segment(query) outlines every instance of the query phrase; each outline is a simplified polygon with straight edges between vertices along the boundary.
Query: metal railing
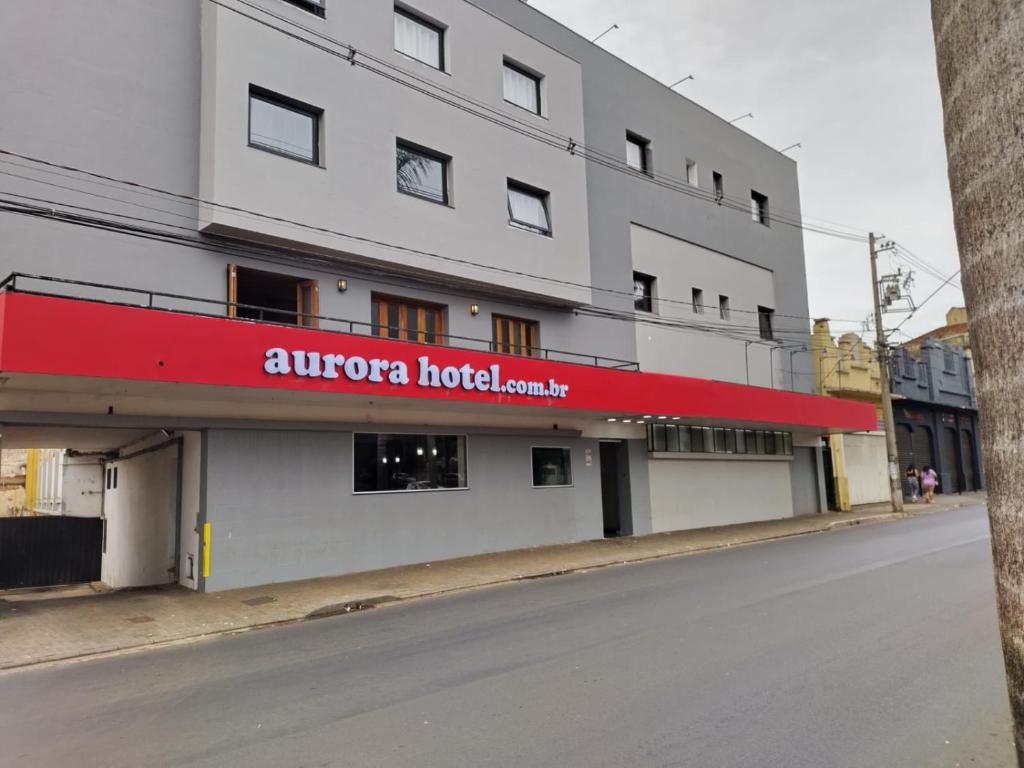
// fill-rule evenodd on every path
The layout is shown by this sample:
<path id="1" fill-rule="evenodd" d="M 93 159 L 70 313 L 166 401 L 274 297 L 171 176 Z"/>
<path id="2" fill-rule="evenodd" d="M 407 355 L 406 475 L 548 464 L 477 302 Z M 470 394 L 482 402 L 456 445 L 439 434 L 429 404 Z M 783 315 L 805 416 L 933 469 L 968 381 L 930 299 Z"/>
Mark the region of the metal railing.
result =
<path id="1" fill-rule="evenodd" d="M 142 308 L 187 315 L 258 323 L 292 328 L 299 327 L 328 332 L 392 339 L 431 347 L 439 344 L 398 338 L 401 334 L 426 333 L 423 329 L 387 325 L 238 302 L 233 302 L 139 288 L 25 273 L 13 272 L 0 282 L 0 291 L 70 299 L 110 305 Z M 639 363 L 610 357 L 542 347 L 523 347 L 531 350 L 534 354 L 520 355 L 503 350 L 502 345 L 492 340 L 436 332 L 431 335 L 440 341 L 440 345 L 504 355 L 622 370 L 639 371 Z M 87 295 L 83 289 L 110 294 L 144 297 L 136 301 L 120 300 L 110 296 Z M 205 311 L 192 307 L 170 306 L 175 302 L 206 307 L 216 307 L 217 311 Z M 281 322 L 267 317 L 292 317 L 294 322 Z M 239 310 L 256 315 L 252 317 L 238 316 Z M 34 287 L 36 283 L 43 283 L 43 288 Z"/>

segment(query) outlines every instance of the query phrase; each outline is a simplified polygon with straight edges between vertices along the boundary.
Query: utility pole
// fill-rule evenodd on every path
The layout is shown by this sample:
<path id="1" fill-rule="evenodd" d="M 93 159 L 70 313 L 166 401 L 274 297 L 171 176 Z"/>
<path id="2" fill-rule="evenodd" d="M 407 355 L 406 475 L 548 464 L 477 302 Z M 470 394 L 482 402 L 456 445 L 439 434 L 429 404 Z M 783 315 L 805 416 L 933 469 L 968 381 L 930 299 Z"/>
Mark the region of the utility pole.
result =
<path id="1" fill-rule="evenodd" d="M 1018 0 L 988 0 L 984 2 L 932 1 L 932 17 L 938 65 L 938 79 L 943 102 L 949 178 L 976 371 L 983 459 L 989 488 L 988 505 L 1000 629 L 1019 766 L 1024 766 L 1024 572 L 1021 555 L 1024 538 L 1024 443 L 1019 439 L 1024 411 L 1024 369 L 1020 367 L 1019 344 L 1024 332 L 1024 316 L 1019 299 L 1024 293 L 1024 274 L 1020 268 L 1024 254 L 1024 144 L 1020 140 L 1020 83 L 1024 81 L 1024 5 Z"/>
<path id="2" fill-rule="evenodd" d="M 888 357 L 888 349 L 883 325 L 879 278 L 878 280 L 876 237 L 874 233 L 869 233 L 869 241 L 871 272 L 875 319 L 877 352 L 880 374 L 880 381 L 882 408 L 885 427 L 888 471 L 892 511 L 900 514 L 903 510 L 903 500 L 902 487 L 898 463 L 898 453 L 889 380 Z"/>

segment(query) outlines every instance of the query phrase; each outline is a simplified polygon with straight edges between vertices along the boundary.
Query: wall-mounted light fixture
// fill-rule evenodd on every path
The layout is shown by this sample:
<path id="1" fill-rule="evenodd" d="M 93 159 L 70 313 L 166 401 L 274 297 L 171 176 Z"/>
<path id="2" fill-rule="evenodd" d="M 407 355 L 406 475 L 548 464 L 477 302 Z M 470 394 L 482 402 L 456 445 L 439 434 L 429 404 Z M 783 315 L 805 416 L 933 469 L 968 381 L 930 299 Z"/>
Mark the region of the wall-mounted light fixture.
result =
<path id="1" fill-rule="evenodd" d="M 337 280 L 337 287 L 339 292 L 346 292 L 348 288 L 348 280 L 345 278 L 341 278 Z"/>
<path id="2" fill-rule="evenodd" d="M 469 306 L 471 315 L 476 316 L 480 313 L 480 308 L 478 304 L 474 303 Z"/>

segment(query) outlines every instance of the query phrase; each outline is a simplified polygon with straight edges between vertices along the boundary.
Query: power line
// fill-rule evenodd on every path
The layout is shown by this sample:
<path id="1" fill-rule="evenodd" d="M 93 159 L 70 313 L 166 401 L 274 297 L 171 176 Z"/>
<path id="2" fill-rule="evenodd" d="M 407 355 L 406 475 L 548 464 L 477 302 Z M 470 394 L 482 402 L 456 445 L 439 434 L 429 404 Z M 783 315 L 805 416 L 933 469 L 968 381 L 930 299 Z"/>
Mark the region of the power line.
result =
<path id="1" fill-rule="evenodd" d="M 635 297 L 632 292 L 543 276 L 533 275 L 522 271 L 486 264 L 409 247 L 305 223 L 244 208 L 214 202 L 183 193 L 174 192 L 157 187 L 31 156 L 0 148 L 0 155 L 17 158 L 49 168 L 54 168 L 126 186 L 133 192 L 144 190 L 199 206 L 222 209 L 249 220 L 270 221 L 293 228 L 310 231 L 417 255 L 535 280 L 553 283 L 573 288 L 631 298 Z M 88 191 L 0 170 L 1 174 L 81 194 L 89 195 L 194 221 L 194 217 Z M 658 302 L 693 307 L 692 301 L 659 297 Z M 802 320 L 814 320 L 809 316 L 776 313 L 775 317 Z M 759 311 L 736 308 L 729 311 L 757 315 Z M 836 322 L 859 323 L 859 321 L 841 319 Z M 100 212 L 117 215 L 107 211 Z"/>
<path id="2" fill-rule="evenodd" d="M 933 298 L 944 288 L 952 283 L 950 282 L 962 272 L 959 268 L 957 271 L 950 276 L 909 313 L 891 332 L 896 332 Z"/>

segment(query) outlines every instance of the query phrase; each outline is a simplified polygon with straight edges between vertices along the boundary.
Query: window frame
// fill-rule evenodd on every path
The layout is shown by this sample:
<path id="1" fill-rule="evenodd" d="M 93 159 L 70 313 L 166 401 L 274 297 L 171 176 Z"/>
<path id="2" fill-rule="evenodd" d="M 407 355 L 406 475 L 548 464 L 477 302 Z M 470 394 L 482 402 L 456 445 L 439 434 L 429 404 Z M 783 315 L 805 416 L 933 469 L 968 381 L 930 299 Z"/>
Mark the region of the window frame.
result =
<path id="1" fill-rule="evenodd" d="M 692 310 L 694 314 L 703 315 L 705 307 L 704 300 L 704 293 L 703 289 L 696 287 L 691 287 L 691 300 Z"/>
<path id="2" fill-rule="evenodd" d="M 351 446 L 352 476 L 351 494 L 360 496 L 390 494 L 408 494 L 442 492 L 454 492 L 471 490 L 469 466 L 470 443 L 468 433 L 452 432 L 415 432 L 397 431 L 377 432 L 353 430 Z M 452 487 L 401 489 L 362 491 L 356 490 L 357 477 L 356 472 L 356 440 L 358 435 L 423 437 L 431 438 L 446 437 L 454 437 L 463 441 L 464 464 L 463 471 L 465 485 Z"/>
<path id="3" fill-rule="evenodd" d="M 554 445 L 530 445 L 530 463 L 531 485 L 532 489 L 548 489 L 571 488 L 575 487 L 572 465 L 572 450 L 571 446 Z M 534 451 L 539 450 L 560 450 L 565 452 L 568 457 L 568 477 L 569 481 L 567 484 L 547 485 L 536 485 L 534 474 Z"/>
<path id="4" fill-rule="evenodd" d="M 759 335 L 762 340 L 772 341 L 775 339 L 773 322 L 775 311 L 774 309 L 758 305 L 757 309 L 758 317 L 758 325 Z"/>
<path id="5" fill-rule="evenodd" d="M 699 187 L 699 166 L 698 162 L 689 158 L 686 158 L 685 163 L 685 167 L 687 182 L 690 186 Z"/>
<path id="6" fill-rule="evenodd" d="M 418 62 L 443 73 L 447 73 L 446 50 L 446 43 L 447 29 L 415 11 L 401 5 L 393 5 L 394 14 L 401 16 L 434 32 L 438 35 L 438 61 L 436 65 L 432 63 L 416 57 L 397 48 L 398 41 L 396 37 L 394 41 L 394 50 L 399 54 L 413 61 Z"/>
<path id="7" fill-rule="evenodd" d="M 322 151 L 320 146 L 321 136 L 320 124 L 323 114 L 323 109 L 314 106 L 269 90 L 250 82 L 248 91 L 247 112 L 247 143 L 249 147 L 317 167 L 322 167 L 321 162 Z M 252 103 L 254 98 L 270 105 L 312 118 L 312 143 L 313 155 L 312 159 L 268 145 L 253 140 L 252 123 Z"/>
<path id="8" fill-rule="evenodd" d="M 388 294 L 371 292 L 370 328 L 372 337 L 435 346 L 448 346 L 447 321 L 447 306 L 440 304 Z M 403 327 L 401 317 L 404 310 L 407 317 L 410 308 L 416 308 L 418 318 L 421 311 L 424 321 L 422 325 L 418 322 L 415 332 L 416 338 L 409 338 L 410 328 L 407 319 Z M 393 327 L 387 321 L 387 310 L 388 306 L 396 306 L 399 318 L 397 327 L 398 337 L 381 331 L 389 331 Z M 425 322 L 427 313 L 434 313 L 435 329 L 432 333 L 436 341 L 425 340 L 428 334 Z"/>
<path id="9" fill-rule="evenodd" d="M 505 102 L 536 116 L 543 116 L 543 112 L 542 89 L 541 84 L 543 76 L 515 62 L 507 57 L 503 57 L 503 77 L 502 81 L 503 99 Z M 534 85 L 537 106 L 535 111 L 507 98 L 504 85 L 504 69 L 508 69 L 531 80 Z"/>
<path id="10" fill-rule="evenodd" d="M 781 430 L 754 430 L 743 427 L 701 426 L 683 423 L 649 423 L 647 427 L 647 448 L 649 453 L 666 453 L 671 454 L 732 456 L 740 458 L 757 457 L 772 459 L 794 457 L 793 432 Z"/>
<path id="11" fill-rule="evenodd" d="M 295 275 L 265 270 L 229 263 L 227 267 L 227 318 L 239 319 L 238 283 L 239 271 L 260 274 L 275 278 L 283 282 L 287 281 L 292 283 L 296 292 L 296 308 L 292 322 L 285 323 L 278 321 L 255 318 L 241 318 L 252 322 L 256 322 L 315 329 L 319 327 L 319 280 L 312 278 L 306 278 Z M 276 310 L 281 314 L 291 314 L 286 310 Z M 269 306 L 260 308 L 274 310 Z M 249 309 L 246 305 L 243 310 Z M 248 302 L 240 302 L 247 305 Z"/>
<path id="12" fill-rule="evenodd" d="M 721 202 L 724 198 L 725 193 L 724 190 L 724 175 L 718 171 L 713 171 L 712 173 L 713 189 L 716 201 Z"/>
<path id="13" fill-rule="evenodd" d="M 553 237 L 552 220 L 550 206 L 550 193 L 508 177 L 506 189 L 506 200 L 509 225 L 514 228 L 523 230 L 548 237 Z M 548 225 L 546 230 L 536 226 L 528 222 L 524 222 L 514 218 L 510 199 L 508 193 L 513 190 L 540 199 Z"/>
<path id="14" fill-rule="evenodd" d="M 754 222 L 766 226 L 770 226 L 770 221 L 769 200 L 767 196 L 754 190 L 751 190 L 751 215 Z"/>
<path id="15" fill-rule="evenodd" d="M 627 149 L 626 154 L 626 163 L 629 169 L 648 176 L 652 175 L 651 141 L 631 131 L 626 131 L 626 138 Z M 630 143 L 640 148 L 641 166 L 638 168 L 629 162 L 629 147 Z"/>
<path id="16" fill-rule="evenodd" d="M 634 292 L 633 296 L 634 302 L 634 311 L 639 311 L 655 314 L 655 296 L 654 289 L 657 278 L 654 276 L 634 270 L 633 275 Z M 637 298 L 635 290 L 638 279 L 646 283 L 646 292 L 645 296 L 647 307 L 645 308 L 637 306 Z"/>
<path id="17" fill-rule="evenodd" d="M 284 0 L 287 4 L 292 5 L 308 12 L 320 18 L 326 18 L 326 8 L 327 0 Z"/>
<path id="18" fill-rule="evenodd" d="M 540 337 L 540 322 L 534 319 L 515 317 L 498 313 L 492 313 L 492 343 L 494 352 L 500 354 L 506 354 L 524 357 L 536 358 L 541 356 Z M 512 324 L 520 326 L 520 340 L 526 331 L 532 338 L 532 345 L 521 341 L 518 345 L 514 345 L 508 340 L 499 341 L 498 336 L 499 325 L 504 322 L 511 330 Z M 519 349 L 528 351 L 515 351 Z"/>
<path id="19" fill-rule="evenodd" d="M 719 294 L 719 311 L 720 319 L 724 321 L 730 321 L 731 317 L 731 309 L 729 296 L 721 294 Z"/>
<path id="20" fill-rule="evenodd" d="M 452 207 L 450 189 L 450 165 L 452 158 L 447 155 L 403 139 L 399 137 L 396 141 L 396 190 L 401 194 L 448 207 Z M 438 200 L 431 196 L 404 189 L 400 186 L 397 168 L 397 160 L 399 149 L 422 156 L 440 163 L 442 171 L 442 178 L 443 200 Z"/>

